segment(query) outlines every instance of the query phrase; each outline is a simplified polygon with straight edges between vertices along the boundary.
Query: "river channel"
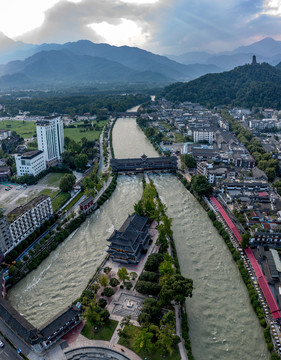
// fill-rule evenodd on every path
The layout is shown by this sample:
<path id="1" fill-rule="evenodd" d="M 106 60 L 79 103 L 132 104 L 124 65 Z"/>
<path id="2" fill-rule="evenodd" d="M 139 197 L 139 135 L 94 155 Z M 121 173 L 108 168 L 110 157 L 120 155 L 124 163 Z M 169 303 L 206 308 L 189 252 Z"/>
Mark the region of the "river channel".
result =
<path id="1" fill-rule="evenodd" d="M 251 306 L 245 286 L 225 244 L 212 225 L 205 212 L 193 197 L 173 175 L 153 175 L 153 179 L 162 199 L 168 206 L 168 213 L 173 219 L 174 236 L 183 275 L 194 280 L 193 298 L 187 300 L 190 334 L 193 352 L 196 360 L 260 360 L 269 359 L 262 330 Z M 139 200 L 142 192 L 141 176 L 120 176 L 116 190 L 112 196 L 96 213 L 92 214 L 80 228 L 62 244 L 35 270 L 9 291 L 8 297 L 13 306 L 33 324 L 39 326 L 63 309 L 68 304 L 79 296 L 105 255 L 106 241 L 115 227 L 119 228 L 128 214 L 132 212 L 134 203 Z M 113 144 L 116 158 L 138 157 L 144 153 L 149 156 L 159 156 L 131 117 L 117 120 L 113 132 Z"/>

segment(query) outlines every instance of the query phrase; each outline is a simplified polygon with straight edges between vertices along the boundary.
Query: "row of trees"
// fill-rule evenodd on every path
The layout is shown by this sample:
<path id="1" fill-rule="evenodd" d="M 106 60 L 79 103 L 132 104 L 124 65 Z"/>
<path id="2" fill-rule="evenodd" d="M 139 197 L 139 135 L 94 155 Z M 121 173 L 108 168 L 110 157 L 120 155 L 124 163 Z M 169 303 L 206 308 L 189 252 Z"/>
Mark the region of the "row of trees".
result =
<path id="1" fill-rule="evenodd" d="M 106 95 L 108 94 L 84 95 L 73 95 L 67 96 L 54 93 L 44 94 L 39 92 L 33 94 L 27 99 L 25 94 L 23 99 L 18 99 L 17 95 L 8 97 L 7 95 L 3 100 L 5 104 L 6 111 L 3 115 L 9 114 L 14 115 L 18 115 L 19 111 L 26 111 L 33 115 L 37 115 L 48 116 L 54 113 L 63 114 L 68 114 L 73 117 L 77 115 L 82 115 L 85 113 L 89 113 L 92 115 L 102 116 L 108 112 L 122 112 L 134 106 L 149 100 L 149 96 L 140 94 L 132 95 Z"/>
<path id="2" fill-rule="evenodd" d="M 150 255 L 144 268 L 145 271 L 142 273 L 136 285 L 136 290 L 143 294 L 157 296 L 159 299 L 159 306 L 161 307 L 171 305 L 172 302 L 179 304 L 184 302 L 185 298 L 192 296 L 193 282 L 191 279 L 184 278 L 181 274 L 176 273 L 172 257 L 165 252 L 163 256 L 161 253 L 156 253 Z"/>

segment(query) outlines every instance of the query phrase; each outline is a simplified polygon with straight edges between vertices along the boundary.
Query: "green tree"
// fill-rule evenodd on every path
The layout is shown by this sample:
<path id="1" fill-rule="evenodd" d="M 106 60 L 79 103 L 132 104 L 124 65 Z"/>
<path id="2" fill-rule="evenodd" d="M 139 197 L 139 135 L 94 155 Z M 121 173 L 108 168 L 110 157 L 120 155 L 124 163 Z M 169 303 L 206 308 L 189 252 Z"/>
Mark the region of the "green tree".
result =
<path id="1" fill-rule="evenodd" d="M 150 127 L 147 127 L 145 131 L 145 135 L 148 137 L 151 137 L 155 135 L 155 129 Z"/>
<path id="2" fill-rule="evenodd" d="M 278 354 L 274 352 L 274 353 L 271 354 L 271 356 L 270 360 L 280 360 L 280 358 Z"/>
<path id="3" fill-rule="evenodd" d="M 174 327 L 176 323 L 175 315 L 173 311 L 167 311 L 169 312 L 164 315 L 162 320 L 163 324 L 169 324 Z"/>
<path id="4" fill-rule="evenodd" d="M 153 272 L 154 271 L 158 271 L 159 265 L 163 260 L 163 255 L 160 253 L 154 253 L 150 255 L 149 255 L 145 264 L 144 269 L 144 270 Z"/>
<path id="5" fill-rule="evenodd" d="M 157 296 L 161 288 L 161 287 L 158 283 L 147 281 L 138 281 L 135 288 L 138 292 L 143 293 L 141 294 L 152 295 Z"/>
<path id="6" fill-rule="evenodd" d="M 242 240 L 241 244 L 243 249 L 247 248 L 249 245 L 250 236 L 251 236 L 249 232 L 247 232 L 242 235 Z"/>
<path id="7" fill-rule="evenodd" d="M 88 163 L 88 156 L 85 154 L 78 154 L 80 155 L 76 155 L 75 158 L 74 163 L 77 169 L 84 170 L 85 170 Z"/>
<path id="8" fill-rule="evenodd" d="M 170 355 L 172 355 L 174 348 L 174 338 L 173 331 L 174 333 L 174 328 L 169 325 L 165 325 L 167 326 L 162 326 L 158 333 L 158 338 L 156 343 L 156 347 L 159 348 L 160 351 L 164 351 L 162 350 L 169 352 Z"/>
<path id="9" fill-rule="evenodd" d="M 181 156 L 181 160 L 183 165 L 188 168 L 194 168 L 196 165 L 196 163 L 192 155 L 193 154 L 182 154 Z"/>
<path id="10" fill-rule="evenodd" d="M 124 282 L 125 280 L 129 280 L 129 274 L 126 268 L 124 267 L 122 267 L 118 270 L 117 274 L 120 280 Z"/>
<path id="11" fill-rule="evenodd" d="M 114 290 L 113 289 L 109 287 L 105 287 L 102 293 L 102 296 L 110 297 L 114 294 Z"/>
<path id="12" fill-rule="evenodd" d="M 159 324 L 162 309 L 159 303 L 156 299 L 152 298 L 146 298 L 144 302 L 141 309 L 140 313 L 138 317 L 138 322 L 142 325 L 147 325 L 147 327 L 150 323 Z"/>
<path id="13" fill-rule="evenodd" d="M 69 137 L 65 137 L 64 140 L 64 144 L 66 149 L 69 149 L 70 144 L 71 140 Z"/>
<path id="14" fill-rule="evenodd" d="M 193 288 L 193 280 L 186 278 L 179 274 L 176 274 L 171 276 L 167 276 L 160 278 L 161 290 L 159 294 L 160 301 L 164 305 L 170 304 L 173 300 L 177 303 L 183 303 L 186 297 L 191 297 Z"/>
<path id="15" fill-rule="evenodd" d="M 139 332 L 137 334 L 134 339 L 133 347 L 135 351 L 139 353 L 140 352 L 144 351 L 150 353 L 152 352 L 154 346 L 152 342 L 152 339 L 154 335 L 148 328 L 141 328 Z"/>
<path id="16" fill-rule="evenodd" d="M 265 173 L 268 178 L 269 181 L 271 182 L 275 179 L 276 175 L 276 171 L 274 167 L 269 167 L 265 169 Z"/>
<path id="17" fill-rule="evenodd" d="M 76 181 L 76 177 L 72 174 L 65 174 L 60 181 L 59 187 L 63 192 L 67 192 L 71 190 L 73 187 Z"/>
<path id="18" fill-rule="evenodd" d="M 106 275 L 103 274 L 101 275 L 99 280 L 101 285 L 105 287 L 108 285 L 108 277 L 107 279 Z"/>
<path id="19" fill-rule="evenodd" d="M 17 274 L 18 274 L 19 271 L 16 266 L 13 265 L 9 267 L 9 272 L 8 270 L 9 274 L 9 275 L 14 276 Z"/>
<path id="20" fill-rule="evenodd" d="M 201 175 L 196 175 L 192 177 L 191 182 L 191 190 L 195 192 L 200 196 L 207 195 L 205 196 L 210 196 L 212 193 L 212 186 L 203 175 L 199 174 Z"/>
<path id="21" fill-rule="evenodd" d="M 106 266 L 103 270 L 105 274 L 106 272 L 107 276 L 111 271 L 112 269 L 110 267 Z"/>
<path id="22" fill-rule="evenodd" d="M 175 272 L 175 270 L 173 266 L 173 262 L 168 260 L 164 260 L 161 264 L 160 262 L 159 269 L 160 275 L 163 276 L 173 275 Z"/>

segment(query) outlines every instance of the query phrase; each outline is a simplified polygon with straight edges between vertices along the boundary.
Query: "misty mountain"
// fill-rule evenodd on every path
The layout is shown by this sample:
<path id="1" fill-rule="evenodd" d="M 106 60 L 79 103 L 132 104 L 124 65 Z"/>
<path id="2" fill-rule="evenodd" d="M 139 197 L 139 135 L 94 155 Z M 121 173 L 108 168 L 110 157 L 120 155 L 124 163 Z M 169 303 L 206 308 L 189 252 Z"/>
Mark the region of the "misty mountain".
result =
<path id="1" fill-rule="evenodd" d="M 232 69 L 237 66 L 243 65 L 251 62 L 253 54 L 257 56 L 257 61 L 261 63 L 266 62 L 272 65 L 275 65 L 281 61 L 281 42 L 268 37 L 267 38 L 249 45 L 247 46 L 242 46 L 237 48 L 232 51 L 226 51 L 217 53 L 212 55 L 205 52 L 188 52 L 181 55 L 175 56 L 168 56 L 172 59 L 187 65 L 195 63 L 208 64 L 212 64 L 224 70 L 228 70 Z"/>
<path id="2" fill-rule="evenodd" d="M 148 71 L 160 73 L 173 79 L 178 80 L 176 79 L 188 80 L 197 76 L 199 72 L 201 76 L 200 68 L 197 69 L 189 67 L 167 58 L 167 57 L 154 54 L 148 51 L 135 47 L 123 46 L 119 47 L 106 44 L 95 44 L 88 40 L 80 40 L 76 42 L 69 42 L 63 45 L 55 44 L 44 44 L 39 46 L 37 50 L 68 50 L 75 54 L 92 56 L 104 58 L 108 60 L 113 60 L 132 69 L 139 71 Z M 192 75 L 195 69 L 196 75 Z"/>
<path id="3" fill-rule="evenodd" d="M 281 53 L 281 41 L 274 40 L 273 38 L 268 37 L 261 40 L 250 45 L 244 46 L 239 47 L 231 52 L 230 53 L 230 54 L 239 53 L 253 54 L 258 55 L 262 57 L 273 57 L 276 55 L 280 55 Z"/>
<path id="4" fill-rule="evenodd" d="M 167 86 L 163 91 L 161 95 L 168 100 L 175 101 L 190 101 L 209 106 L 227 105 L 251 108 L 254 106 L 261 107 L 272 107 L 277 109 L 281 109 L 281 71 L 274 67 L 266 63 L 240 66 L 230 71 L 214 74 L 208 74 L 187 83 L 178 83 Z"/>
<path id="5" fill-rule="evenodd" d="M 183 65 L 167 58 L 135 47 L 122 46 L 118 47 L 105 44 L 95 44 L 87 40 L 82 40 L 75 42 L 71 42 L 64 44 L 45 44 L 39 45 L 36 49 L 40 51 L 29 57 L 23 60 L 12 61 L 4 65 L 0 65 L 0 76 L 8 75 L 21 74 L 26 77 L 22 78 L 18 75 L 14 78 L 19 80 L 17 85 L 20 87 L 21 83 L 25 86 L 29 81 L 35 86 L 39 84 L 51 84 L 55 86 L 63 85 L 64 86 L 81 83 L 82 84 L 87 83 L 104 82 L 108 83 L 113 82 L 138 82 L 167 84 L 176 81 L 187 81 L 207 73 L 222 71 L 216 65 L 201 64 Z M 2 87 L 8 87 L 9 85 L 7 81 L 2 79 Z M 13 84 L 17 83 L 14 79 Z"/>
<path id="6" fill-rule="evenodd" d="M 196 52 L 187 52 L 183 54 L 179 55 L 167 55 L 167 57 L 171 59 L 180 63 L 187 64 L 196 64 L 194 63 L 202 64 L 206 64 L 207 60 L 211 57 L 211 54 L 208 53 L 203 51 L 200 51 Z"/>
<path id="7" fill-rule="evenodd" d="M 42 84 L 56 86 L 62 85 L 63 86 L 79 84 L 85 84 L 110 82 L 128 82 L 132 83 L 139 82 L 147 82 L 168 83 L 172 80 L 159 73 L 147 71 L 136 71 L 117 62 L 98 57 L 83 55 L 76 55 L 69 51 L 65 50 L 52 50 L 50 51 L 42 51 L 22 61 L 15 61 L 1 66 L 1 72 L 0 85 L 5 88 L 17 87 L 29 85 L 38 86 Z"/>

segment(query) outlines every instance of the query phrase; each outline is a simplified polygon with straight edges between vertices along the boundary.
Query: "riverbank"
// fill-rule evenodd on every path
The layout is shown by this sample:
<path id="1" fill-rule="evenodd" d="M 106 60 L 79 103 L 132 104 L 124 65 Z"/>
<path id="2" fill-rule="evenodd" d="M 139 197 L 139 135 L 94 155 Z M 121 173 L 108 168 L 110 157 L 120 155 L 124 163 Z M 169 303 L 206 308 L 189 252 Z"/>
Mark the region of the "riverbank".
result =
<path id="1" fill-rule="evenodd" d="M 274 347 L 269 335 L 267 334 L 272 323 L 271 319 L 267 316 L 265 314 L 263 307 L 260 302 L 260 291 L 256 278 L 254 281 L 253 273 L 249 266 L 249 261 L 242 250 L 241 245 L 236 238 L 235 235 L 214 205 L 205 197 L 201 198 L 196 194 L 192 194 L 207 213 L 217 231 L 226 244 L 232 256 L 233 260 L 236 264 L 239 270 L 241 276 L 246 286 L 251 304 L 255 312 L 261 326 L 264 330 L 266 344 L 269 352 L 274 356 L 278 356 L 277 353 L 273 352 Z M 178 171 L 177 177 L 182 183 L 189 192 L 190 190 L 190 185 L 186 178 Z M 268 306 L 266 306 L 266 311 L 268 310 Z"/>

